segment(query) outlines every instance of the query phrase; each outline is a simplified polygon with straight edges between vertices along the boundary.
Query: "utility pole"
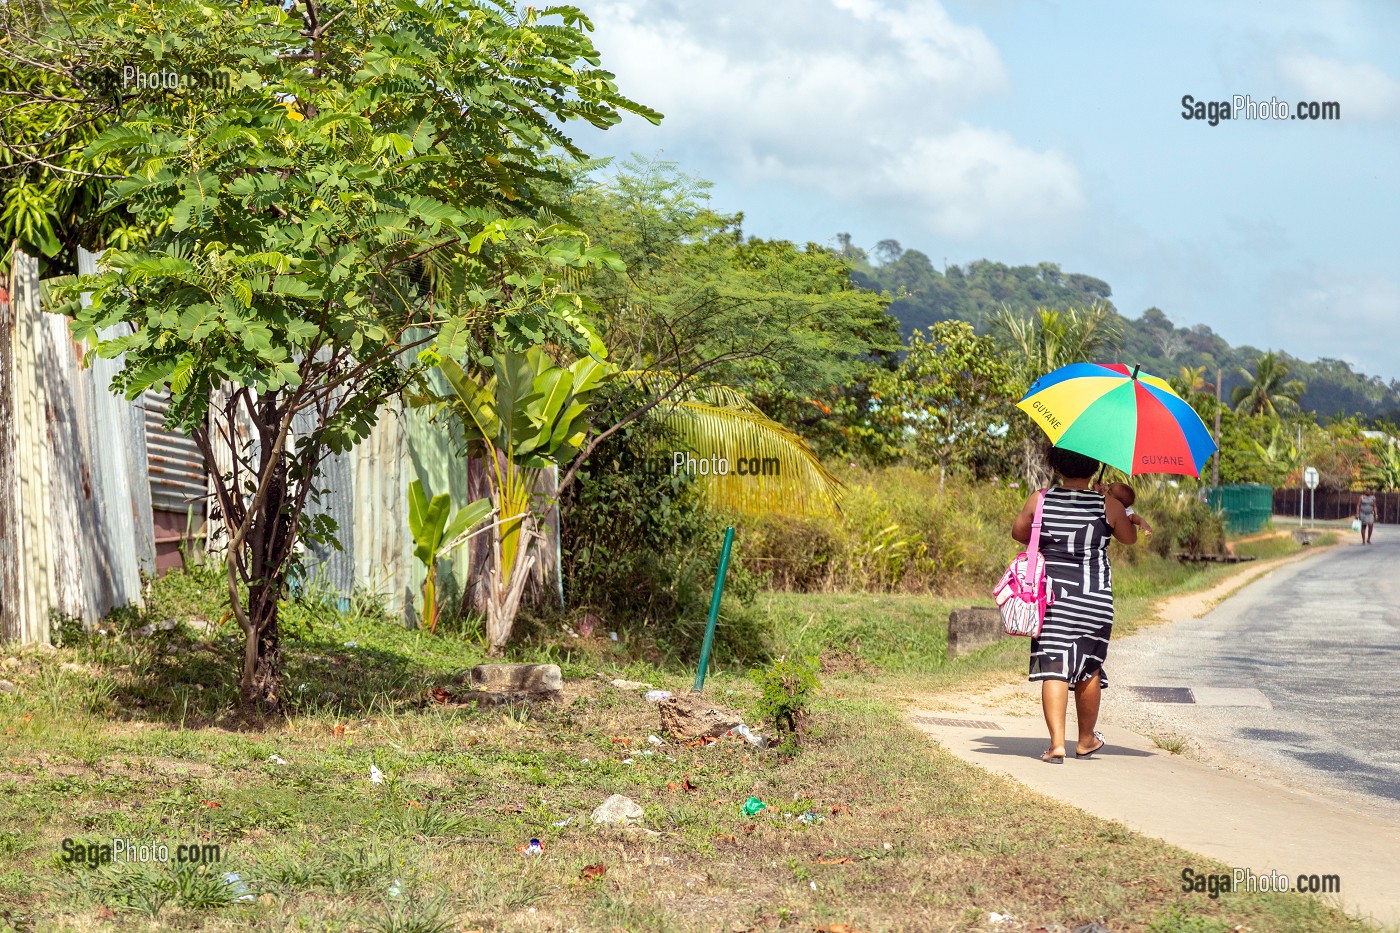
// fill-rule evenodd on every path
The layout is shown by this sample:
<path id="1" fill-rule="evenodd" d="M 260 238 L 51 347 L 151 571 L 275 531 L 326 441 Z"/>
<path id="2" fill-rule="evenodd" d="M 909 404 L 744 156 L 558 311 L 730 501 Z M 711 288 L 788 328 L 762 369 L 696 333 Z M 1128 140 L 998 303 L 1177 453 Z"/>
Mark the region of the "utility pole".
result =
<path id="1" fill-rule="evenodd" d="M 1217 403 L 1214 416 L 1214 439 L 1217 449 L 1213 459 L 1212 468 L 1212 486 L 1219 487 L 1219 476 L 1220 453 L 1221 399 L 1222 391 L 1221 386 L 1223 375 L 1222 369 L 1218 368 L 1215 386 Z"/>
<path id="2" fill-rule="evenodd" d="M 1303 527 L 1304 517 L 1304 502 L 1306 495 L 1306 480 L 1300 476 L 1299 522 L 1299 527 Z M 1302 426 L 1300 421 L 1297 427 L 1298 431 L 1297 438 L 1297 451 L 1298 461 L 1302 464 Z"/>

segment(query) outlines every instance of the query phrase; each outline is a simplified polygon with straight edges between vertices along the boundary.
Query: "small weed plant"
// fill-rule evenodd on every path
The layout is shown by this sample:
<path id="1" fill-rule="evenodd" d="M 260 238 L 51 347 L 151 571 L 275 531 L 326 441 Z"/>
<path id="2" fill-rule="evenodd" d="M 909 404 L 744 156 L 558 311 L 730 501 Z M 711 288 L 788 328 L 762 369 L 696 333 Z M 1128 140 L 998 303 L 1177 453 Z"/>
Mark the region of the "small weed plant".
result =
<path id="1" fill-rule="evenodd" d="M 809 705 L 813 694 L 820 689 L 818 678 L 819 664 L 817 657 L 781 657 L 765 668 L 754 670 L 751 675 L 760 691 L 757 709 L 762 719 L 772 723 L 786 749 L 791 750 L 800 744 L 810 713 Z"/>

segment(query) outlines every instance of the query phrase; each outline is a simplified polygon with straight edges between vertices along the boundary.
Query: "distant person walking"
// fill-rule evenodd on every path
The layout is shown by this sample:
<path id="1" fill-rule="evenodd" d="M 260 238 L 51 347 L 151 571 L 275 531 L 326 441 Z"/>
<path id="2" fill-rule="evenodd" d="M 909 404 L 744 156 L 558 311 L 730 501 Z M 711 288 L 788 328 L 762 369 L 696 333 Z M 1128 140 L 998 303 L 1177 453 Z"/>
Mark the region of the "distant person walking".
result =
<path id="1" fill-rule="evenodd" d="M 1046 614 L 1040 636 L 1031 642 L 1029 680 L 1041 682 L 1043 711 L 1051 742 L 1041 759 L 1050 763 L 1064 763 L 1066 753 L 1065 732 L 1069 688 L 1074 688 L 1079 733 L 1075 757 L 1088 758 L 1103 748 L 1104 738 L 1095 731 L 1103 688 L 1109 684 L 1103 669 L 1114 616 L 1111 572 L 1106 549 L 1114 537 L 1126 544 L 1135 543 L 1138 531 L 1119 500 L 1090 488 L 1100 461 L 1074 452 L 1052 447 L 1048 454 L 1049 464 L 1061 480 L 1046 493 L 1039 544 L 1055 599 Z M 1012 525 L 1012 538 L 1023 544 L 1028 543 L 1039 494 L 1033 492 Z"/>
<path id="2" fill-rule="evenodd" d="M 1360 529 L 1363 544 L 1370 544 L 1376 515 L 1376 495 L 1367 489 L 1360 497 L 1356 516 L 1360 523 Z"/>

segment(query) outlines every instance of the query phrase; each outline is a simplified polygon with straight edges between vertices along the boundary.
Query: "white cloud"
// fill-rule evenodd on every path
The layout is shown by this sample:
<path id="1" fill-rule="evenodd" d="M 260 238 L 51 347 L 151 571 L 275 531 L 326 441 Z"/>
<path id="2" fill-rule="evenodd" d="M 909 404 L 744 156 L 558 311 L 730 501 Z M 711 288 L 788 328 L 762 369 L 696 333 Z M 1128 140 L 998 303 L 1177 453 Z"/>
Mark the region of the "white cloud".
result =
<path id="1" fill-rule="evenodd" d="M 590 9 L 605 67 L 615 72 L 623 92 L 665 113 L 662 132 L 648 132 L 634 123 L 623 128 L 628 145 L 649 152 L 663 139 L 669 151 L 697 152 L 707 164 L 726 164 L 734 180 L 752 185 L 777 183 L 817 190 L 847 204 L 876 202 L 909 215 L 931 232 L 960 239 L 1063 222 L 1086 203 L 1078 170 L 1063 152 L 1030 148 L 1006 133 L 970 125 L 960 116 L 970 104 L 1009 91 L 1009 79 L 997 49 L 980 29 L 955 23 L 938 2 L 915 0 L 902 8 L 880 0 L 770 0 L 763 3 L 676 3 L 665 0 L 604 0 Z"/>
<path id="2" fill-rule="evenodd" d="M 1311 264 L 1280 273 L 1263 291 L 1261 306 L 1274 308 L 1272 330 L 1280 345 L 1305 358 L 1326 357 L 1342 359 L 1367 373 L 1394 373 L 1400 370 L 1400 349 L 1388 337 L 1400 315 L 1400 281 L 1381 274 L 1369 273 L 1355 274 L 1334 266 Z"/>
<path id="3" fill-rule="evenodd" d="M 1293 54 L 1280 57 L 1278 68 L 1281 75 L 1300 89 L 1310 101 L 1339 101 L 1343 119 L 1384 120 L 1400 115 L 1400 82 L 1377 67 L 1366 63 L 1347 63 L 1313 54 Z"/>

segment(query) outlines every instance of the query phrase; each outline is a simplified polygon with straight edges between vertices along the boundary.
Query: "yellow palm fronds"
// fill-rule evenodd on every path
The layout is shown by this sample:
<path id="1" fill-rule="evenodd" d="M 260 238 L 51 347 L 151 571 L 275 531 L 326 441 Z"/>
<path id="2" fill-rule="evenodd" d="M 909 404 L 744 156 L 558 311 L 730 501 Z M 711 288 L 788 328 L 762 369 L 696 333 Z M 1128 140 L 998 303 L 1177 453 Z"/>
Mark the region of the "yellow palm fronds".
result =
<path id="1" fill-rule="evenodd" d="M 768 417 L 739 392 L 724 387 L 713 386 L 691 389 L 679 398 L 659 406 L 656 415 L 672 433 L 678 450 L 664 452 L 674 472 L 689 472 L 695 477 L 702 500 L 710 507 L 748 514 L 780 514 L 794 516 L 838 516 L 841 508 L 841 486 L 799 434 Z"/>

